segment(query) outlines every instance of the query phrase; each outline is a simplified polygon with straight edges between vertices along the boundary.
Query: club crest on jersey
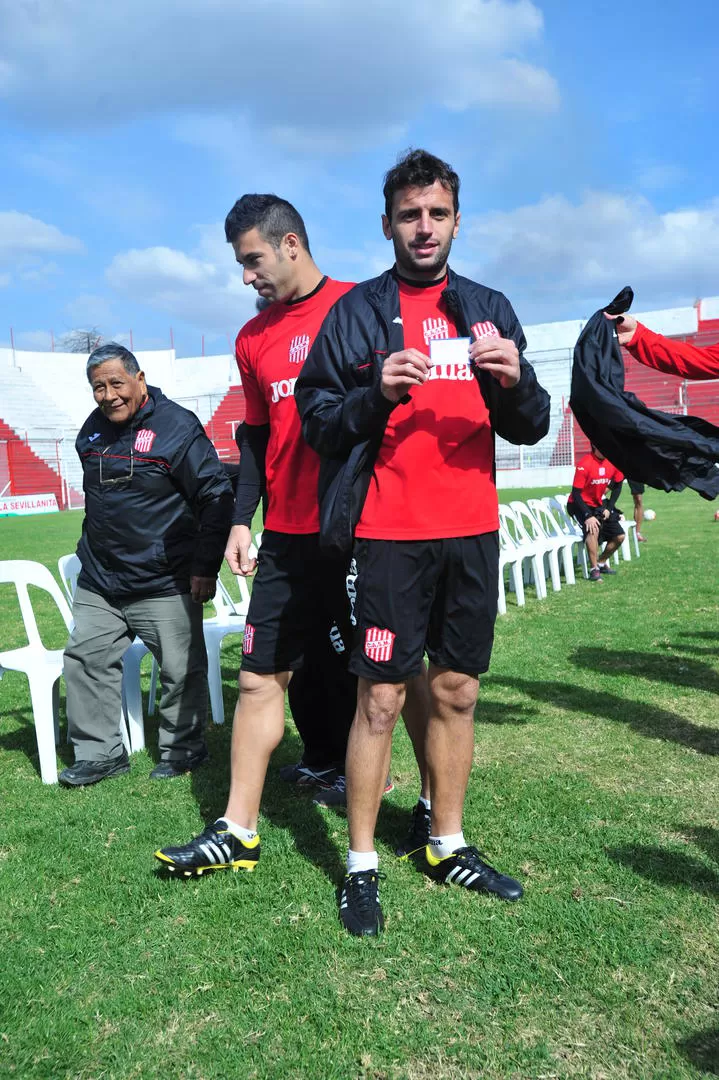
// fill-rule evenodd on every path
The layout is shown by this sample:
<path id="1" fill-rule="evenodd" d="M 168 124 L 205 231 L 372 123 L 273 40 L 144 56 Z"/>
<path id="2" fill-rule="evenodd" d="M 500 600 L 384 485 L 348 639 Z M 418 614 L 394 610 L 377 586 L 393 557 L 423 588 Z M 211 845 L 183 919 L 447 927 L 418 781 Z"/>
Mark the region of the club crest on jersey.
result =
<path id="1" fill-rule="evenodd" d="M 304 362 L 307 358 L 310 346 L 310 338 L 308 334 L 295 336 L 292 340 L 290 344 L 288 359 L 290 363 L 299 364 Z"/>
<path id="2" fill-rule="evenodd" d="M 471 328 L 476 340 L 478 341 L 485 337 L 492 336 L 501 336 L 495 325 L 490 321 L 474 323 Z"/>
<path id="3" fill-rule="evenodd" d="M 447 320 L 440 317 L 428 318 L 424 320 L 422 325 L 425 344 L 429 345 L 430 341 L 449 338 L 449 328 Z"/>
<path id="4" fill-rule="evenodd" d="M 250 624 L 246 622 L 243 639 L 242 651 L 243 655 L 250 655 L 253 650 L 254 644 L 255 628 Z"/>
<path id="5" fill-rule="evenodd" d="M 364 648 L 365 655 L 371 660 L 378 662 L 388 662 L 392 656 L 394 643 L 396 635 L 388 629 L 381 629 L 377 627 L 371 627 L 366 630 Z"/>
<path id="6" fill-rule="evenodd" d="M 156 432 L 146 429 L 142 429 L 137 432 L 134 448 L 138 453 L 146 453 L 150 451 L 156 436 Z"/>

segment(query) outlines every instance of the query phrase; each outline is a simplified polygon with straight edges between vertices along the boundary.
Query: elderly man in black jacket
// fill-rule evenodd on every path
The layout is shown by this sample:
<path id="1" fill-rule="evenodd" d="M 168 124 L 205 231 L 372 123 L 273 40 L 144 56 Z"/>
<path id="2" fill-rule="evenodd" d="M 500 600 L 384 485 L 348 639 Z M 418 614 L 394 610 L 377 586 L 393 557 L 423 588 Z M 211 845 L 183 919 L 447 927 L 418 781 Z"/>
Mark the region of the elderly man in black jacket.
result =
<path id="1" fill-rule="evenodd" d="M 383 231 L 394 247 L 394 268 L 344 295 L 332 308 L 297 381 L 295 392 L 306 440 L 323 458 L 320 481 L 321 537 L 328 550 L 352 552 L 350 581 L 356 635 L 349 669 L 359 676 L 358 705 L 348 745 L 347 775 L 350 846 L 339 911 L 344 927 L 355 935 L 375 935 L 383 928 L 374 829 L 391 752 L 392 731 L 403 703 L 407 680 L 418 674 L 427 651 L 431 708 L 425 743 L 431 798 L 416 805 L 409 839 L 402 851 L 423 851 L 425 871 L 438 880 L 516 900 L 523 894 L 520 883 L 494 870 L 462 836 L 462 812 L 473 755 L 473 719 L 480 674 L 488 669 L 498 597 L 498 510 L 494 476 L 494 432 L 513 442 L 535 443 L 548 432 L 549 399 L 521 354 L 526 344 L 520 324 L 504 295 L 448 271 L 447 258 L 459 228 L 459 177 L 448 165 L 421 149 L 407 154 L 385 177 Z"/>
<path id="2" fill-rule="evenodd" d="M 61 783 L 78 787 L 129 771 L 120 731 L 122 656 L 136 635 L 141 637 L 161 666 L 160 761 L 150 775 L 157 780 L 176 776 L 201 764 L 207 756 L 203 733 L 207 710 L 207 662 L 203 631 L 203 603 L 213 596 L 231 522 L 234 494 L 215 450 L 196 416 L 165 397 L 160 390 L 147 384 L 134 354 L 114 342 L 94 350 L 87 361 L 87 374 L 97 406 L 79 432 L 76 447 L 84 471 L 85 517 L 77 552 L 82 564 L 73 605 L 74 628 L 65 651 L 64 667 L 69 733 L 75 752 L 76 763 L 59 774 Z"/>

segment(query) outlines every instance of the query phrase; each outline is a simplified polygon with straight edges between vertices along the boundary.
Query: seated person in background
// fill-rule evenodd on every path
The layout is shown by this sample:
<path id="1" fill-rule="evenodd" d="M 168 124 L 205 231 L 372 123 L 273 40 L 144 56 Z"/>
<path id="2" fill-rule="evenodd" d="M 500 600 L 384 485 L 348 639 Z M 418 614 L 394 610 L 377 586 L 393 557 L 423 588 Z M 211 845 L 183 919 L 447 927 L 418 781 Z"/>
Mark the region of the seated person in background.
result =
<path id="1" fill-rule="evenodd" d="M 121 689 L 123 654 L 138 635 L 159 663 L 162 692 L 159 725 L 160 761 L 150 775 L 156 779 L 170 778 L 201 765 L 207 757 L 204 734 L 208 698 L 207 663 L 203 631 L 203 603 L 213 596 L 233 513 L 233 488 L 197 416 L 166 398 L 159 389 L 148 385 L 133 353 L 113 342 L 95 350 L 87 360 L 87 375 L 97 406 L 79 432 L 76 447 L 83 469 L 85 516 L 77 553 L 82 565 L 73 605 L 74 627 L 65 651 L 64 668 L 69 736 L 75 751 L 75 764 L 60 773 L 60 782 L 72 786 L 87 785 L 129 771 L 129 761 L 121 737 Z"/>
<path id="2" fill-rule="evenodd" d="M 589 579 L 594 582 L 601 581 L 602 575 L 616 573 L 609 565 L 609 558 L 621 545 L 625 538 L 619 514 L 615 508 L 624 477 L 592 443 L 591 452 L 583 457 L 577 465 L 567 509 L 581 524 L 590 564 Z M 600 542 L 606 542 L 600 557 L 598 551 Z M 611 493 L 605 501 L 607 490 Z"/>

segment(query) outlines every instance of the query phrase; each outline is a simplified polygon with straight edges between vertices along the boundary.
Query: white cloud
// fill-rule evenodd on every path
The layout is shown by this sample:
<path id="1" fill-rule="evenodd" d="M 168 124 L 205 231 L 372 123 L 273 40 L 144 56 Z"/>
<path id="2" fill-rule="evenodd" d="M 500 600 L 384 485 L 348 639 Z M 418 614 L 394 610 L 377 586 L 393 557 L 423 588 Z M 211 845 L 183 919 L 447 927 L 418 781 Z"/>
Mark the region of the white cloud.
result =
<path id="1" fill-rule="evenodd" d="M 508 294 L 526 322 L 585 316 L 610 299 L 624 284 L 631 284 L 642 308 L 689 302 L 699 296 L 715 294 L 719 271 L 719 198 L 700 206 L 659 213 L 646 198 L 591 191 L 577 204 L 560 195 L 544 198 L 538 203 L 507 212 L 491 213 L 465 221 L 464 253 L 473 256 L 474 276 Z"/>
<path id="2" fill-rule="evenodd" d="M 276 0 L 271 6 L 238 4 L 235 0 L 153 0 L 125 0 L 122 5 L 97 4 L 88 0 L 36 0 L 32 5 L 3 0 L 3 40 L 0 46 L 0 95 L 15 113 L 38 127 L 88 129 L 154 113 L 217 112 L 248 117 L 280 145 L 313 153 L 323 149 L 352 148 L 396 136 L 410 120 L 438 101 L 452 109 L 509 107 L 545 111 L 557 108 L 558 90 L 552 75 L 534 61 L 544 33 L 541 11 L 531 0 L 447 0 L 439 7 L 434 0 L 415 0 L 409 17 L 407 7 L 378 0 L 317 0 L 299 5 L 295 0 Z M 131 78 L 126 63 L 132 57 Z"/>
<path id="3" fill-rule="evenodd" d="M 65 310 L 66 315 L 73 327 L 97 327 L 104 331 L 115 319 L 109 302 L 105 297 L 94 294 L 81 294 L 66 305 Z"/>
<path id="4" fill-rule="evenodd" d="M 86 250 L 79 239 L 63 234 L 59 229 L 27 214 L 15 211 L 0 211 L 0 260 L 6 263 L 12 260 L 25 256 L 56 254 L 79 254 Z"/>
<path id="5" fill-rule="evenodd" d="M 223 333 L 237 330 L 255 311 L 255 291 L 243 285 L 241 272 L 236 267 L 231 250 L 222 240 L 214 241 L 212 233 L 223 239 L 222 225 L 198 228 L 198 248 L 194 254 L 163 246 L 129 250 L 115 256 L 106 271 L 106 279 L 111 287 L 134 301 L 166 313 L 174 319 L 193 325 L 202 330 L 212 330 Z"/>

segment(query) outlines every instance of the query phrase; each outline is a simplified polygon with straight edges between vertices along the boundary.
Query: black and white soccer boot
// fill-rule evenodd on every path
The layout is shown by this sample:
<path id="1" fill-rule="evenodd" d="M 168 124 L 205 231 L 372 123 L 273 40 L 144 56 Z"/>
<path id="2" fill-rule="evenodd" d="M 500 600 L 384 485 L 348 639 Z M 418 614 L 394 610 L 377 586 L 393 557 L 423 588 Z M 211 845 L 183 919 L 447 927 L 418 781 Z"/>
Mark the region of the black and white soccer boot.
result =
<path id="1" fill-rule="evenodd" d="M 518 881 L 500 873 L 483 859 L 476 848 L 468 846 L 460 848 L 447 857 L 437 859 L 428 845 L 425 850 L 429 876 L 440 882 L 457 885 L 474 891 L 490 893 L 508 901 L 517 901 L 523 896 L 523 889 Z"/>
<path id="2" fill-rule="evenodd" d="M 225 820 L 220 818 L 187 844 L 179 847 L 169 847 L 155 851 L 155 856 L 169 872 L 187 878 L 202 875 L 207 872 L 224 869 L 255 871 L 260 855 L 260 846 L 259 835 L 255 835 L 252 841 L 244 842 L 233 835 L 228 829 Z"/>
<path id="3" fill-rule="evenodd" d="M 340 919 L 345 929 L 355 936 L 376 936 L 384 929 L 384 919 L 379 899 L 379 880 L 384 877 L 377 869 L 346 873 L 340 893 Z"/>

